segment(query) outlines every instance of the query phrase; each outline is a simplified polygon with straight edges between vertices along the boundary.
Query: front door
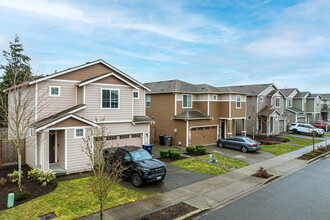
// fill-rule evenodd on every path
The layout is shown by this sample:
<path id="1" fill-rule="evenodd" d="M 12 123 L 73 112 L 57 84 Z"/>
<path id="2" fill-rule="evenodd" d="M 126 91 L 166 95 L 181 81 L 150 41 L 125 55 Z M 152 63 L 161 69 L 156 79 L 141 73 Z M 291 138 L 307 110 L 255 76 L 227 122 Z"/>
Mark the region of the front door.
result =
<path id="1" fill-rule="evenodd" d="M 221 120 L 221 138 L 220 136 L 221 139 L 225 138 L 225 121 L 223 120 Z"/>
<path id="2" fill-rule="evenodd" d="M 50 131 L 49 134 L 49 163 L 55 163 L 55 131 Z"/>

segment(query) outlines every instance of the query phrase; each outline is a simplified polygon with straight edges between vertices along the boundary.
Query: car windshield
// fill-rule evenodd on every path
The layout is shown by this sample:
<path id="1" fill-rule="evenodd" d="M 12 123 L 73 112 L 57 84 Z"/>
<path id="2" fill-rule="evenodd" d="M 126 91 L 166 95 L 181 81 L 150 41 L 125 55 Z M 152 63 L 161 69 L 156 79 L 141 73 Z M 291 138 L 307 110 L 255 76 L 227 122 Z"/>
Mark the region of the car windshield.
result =
<path id="1" fill-rule="evenodd" d="M 145 160 L 152 159 L 152 157 L 149 152 L 145 151 L 147 150 L 140 149 L 140 150 L 130 152 L 133 159 L 133 161 L 141 161 Z"/>

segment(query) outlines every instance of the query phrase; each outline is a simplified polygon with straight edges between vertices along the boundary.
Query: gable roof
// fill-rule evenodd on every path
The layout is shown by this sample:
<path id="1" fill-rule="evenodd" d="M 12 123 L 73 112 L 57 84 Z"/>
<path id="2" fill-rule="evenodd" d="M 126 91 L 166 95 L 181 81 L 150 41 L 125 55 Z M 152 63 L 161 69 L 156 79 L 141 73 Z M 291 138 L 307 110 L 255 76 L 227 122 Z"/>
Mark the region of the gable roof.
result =
<path id="1" fill-rule="evenodd" d="M 326 101 L 330 100 L 330 94 L 320 94 L 320 96 L 321 96 L 323 100 L 328 100 Z"/>
<path id="2" fill-rule="evenodd" d="M 87 67 L 98 64 L 102 64 L 115 71 L 121 75 L 127 78 L 133 82 L 140 86 L 148 91 L 149 91 L 149 88 L 144 85 L 118 69 L 101 59 L 95 61 L 84 63 L 86 64 L 79 65 L 75 67 L 69 68 L 65 70 L 48 75 L 44 77 L 34 80 L 29 83 L 30 85 L 46 80 L 68 73 Z"/>
<path id="3" fill-rule="evenodd" d="M 239 92 L 247 94 L 251 96 L 255 96 L 258 95 L 264 91 L 271 86 L 276 86 L 272 83 L 267 83 L 269 84 L 261 84 L 243 85 L 232 86 L 222 87 L 219 88 L 227 88 L 231 90 L 232 91 Z"/>
<path id="4" fill-rule="evenodd" d="M 241 92 L 236 92 L 229 89 L 228 88 L 216 87 L 206 84 L 193 84 L 179 80 L 168 80 L 166 81 L 162 81 L 146 83 L 144 85 L 150 88 L 151 91 L 148 93 L 168 93 L 177 92 L 198 93 L 232 93 L 245 94 Z"/>
<path id="5" fill-rule="evenodd" d="M 270 106 L 266 105 L 265 107 L 260 110 L 257 114 L 257 115 L 262 116 L 269 116 L 273 114 L 275 112 L 279 115 L 281 116 L 282 114 L 278 111 L 275 109 L 273 105 Z"/>
<path id="6" fill-rule="evenodd" d="M 284 95 L 286 97 L 290 96 L 295 90 L 297 90 L 299 94 L 299 90 L 296 88 L 287 88 L 285 89 L 280 89 L 280 90 Z"/>
<path id="7" fill-rule="evenodd" d="M 293 107 L 287 107 L 286 109 L 289 111 L 299 114 L 300 113 L 305 113 L 303 111 L 297 108 L 292 106 Z"/>
<path id="8" fill-rule="evenodd" d="M 310 99 L 314 99 L 318 97 L 319 96 L 321 95 L 319 94 L 312 94 L 310 93 L 307 98 Z"/>
<path id="9" fill-rule="evenodd" d="M 213 118 L 205 114 L 198 110 L 194 110 L 190 109 L 191 110 L 186 110 L 183 112 L 173 117 L 172 118 L 172 119 L 181 120 L 200 120 L 211 119 Z"/>
<path id="10" fill-rule="evenodd" d="M 307 91 L 308 92 L 300 92 L 295 95 L 294 98 L 305 98 L 306 97 L 311 93 Z"/>

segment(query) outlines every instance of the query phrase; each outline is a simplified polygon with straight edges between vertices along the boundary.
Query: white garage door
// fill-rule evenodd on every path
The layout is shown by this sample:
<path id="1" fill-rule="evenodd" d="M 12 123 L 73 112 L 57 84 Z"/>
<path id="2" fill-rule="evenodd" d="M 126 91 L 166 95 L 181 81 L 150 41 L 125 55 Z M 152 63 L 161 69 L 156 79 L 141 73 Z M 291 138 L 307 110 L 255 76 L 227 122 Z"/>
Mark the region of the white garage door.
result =
<path id="1" fill-rule="evenodd" d="M 116 147 L 131 146 L 135 146 L 142 147 L 143 134 L 142 133 L 138 133 L 136 134 L 125 134 L 113 136 L 110 136 L 106 137 L 107 141 L 107 143 L 106 141 L 108 147 Z"/>

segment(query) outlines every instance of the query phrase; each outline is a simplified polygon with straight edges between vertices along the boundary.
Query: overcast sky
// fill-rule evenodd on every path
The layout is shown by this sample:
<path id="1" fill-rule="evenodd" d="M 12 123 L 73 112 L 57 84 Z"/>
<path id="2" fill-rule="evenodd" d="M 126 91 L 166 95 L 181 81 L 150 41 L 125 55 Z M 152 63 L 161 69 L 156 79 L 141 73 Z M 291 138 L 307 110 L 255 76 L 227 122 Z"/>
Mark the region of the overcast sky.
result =
<path id="1" fill-rule="evenodd" d="M 34 71 L 45 75 L 97 59 L 102 59 L 142 82 L 178 79 L 193 83 L 206 83 L 217 86 L 264 83 L 272 82 L 282 89 L 296 87 L 303 91 L 310 91 L 316 93 L 330 93 L 330 0 L 309 0 L 305 1 L 285 0 L 168 0 L 161 1 L 153 0 L 146 1 L 134 0 L 95 1 L 89 0 L 57 1 L 39 0 L 0 0 L 0 49 L 8 50 L 9 41 L 13 41 L 15 34 L 19 35 L 24 45 L 26 55 L 31 57 L 31 65 Z M 4 63 L 4 57 L 0 57 L 0 63 Z"/>

